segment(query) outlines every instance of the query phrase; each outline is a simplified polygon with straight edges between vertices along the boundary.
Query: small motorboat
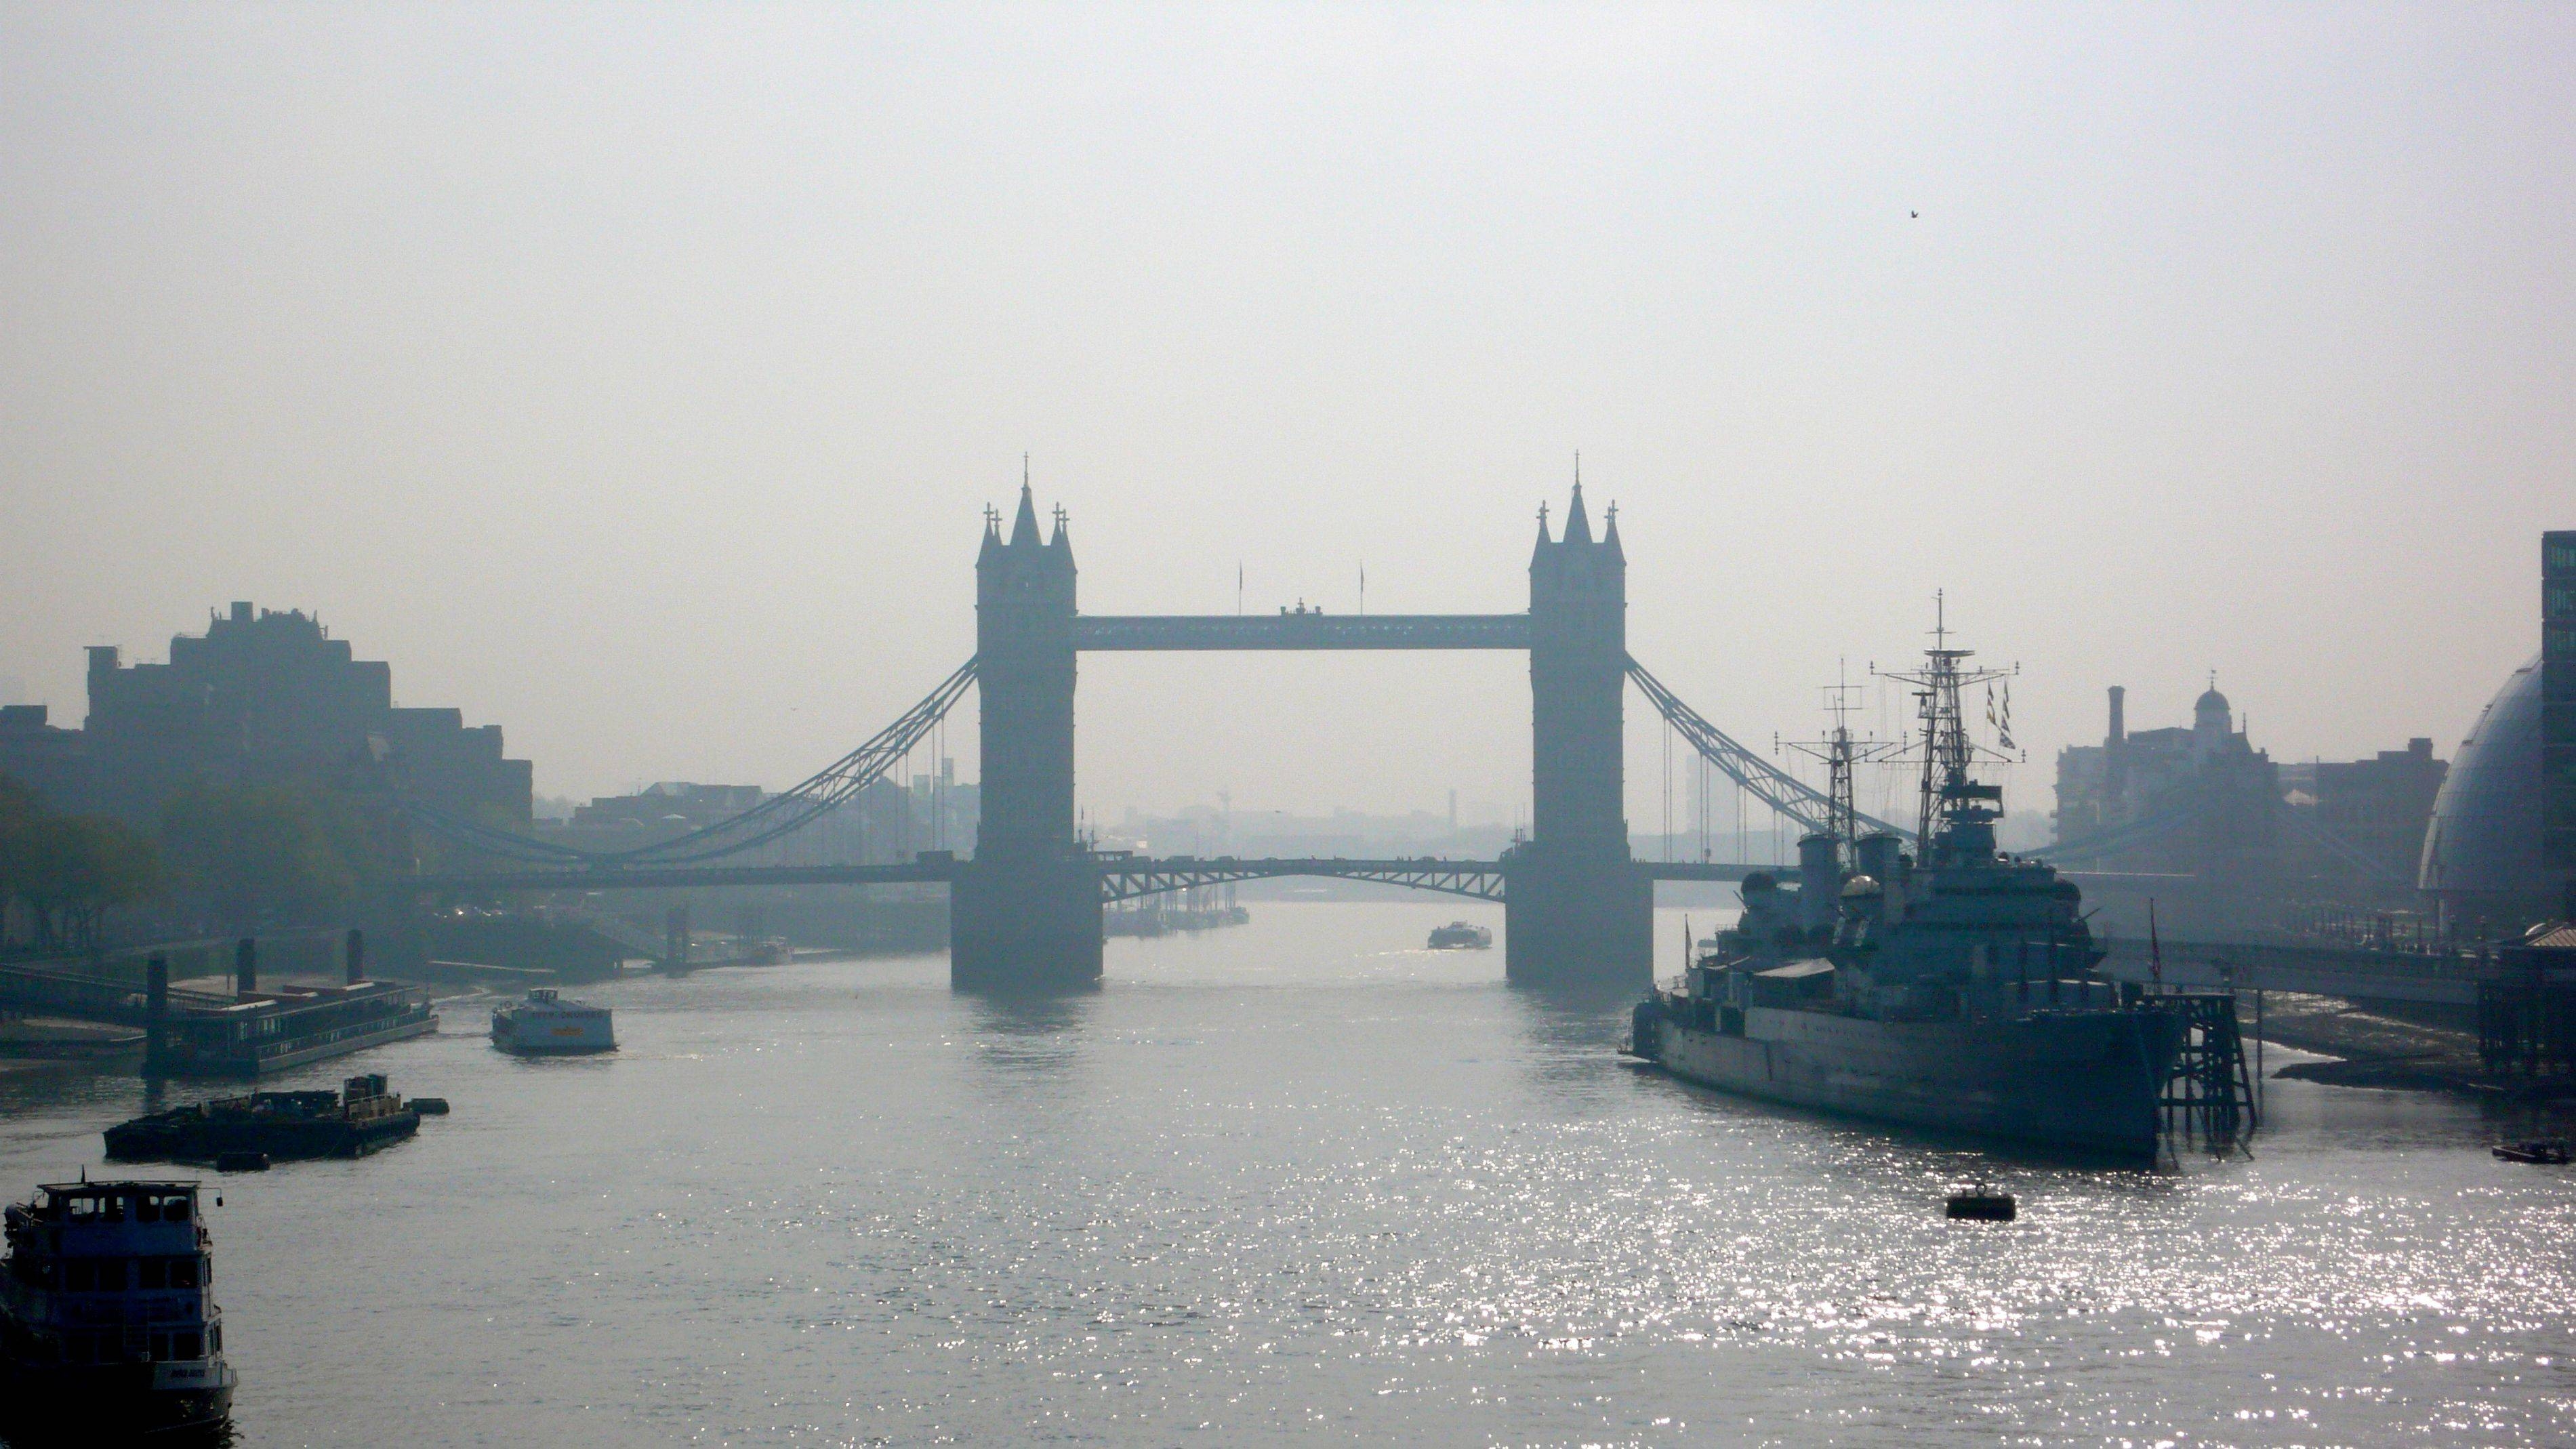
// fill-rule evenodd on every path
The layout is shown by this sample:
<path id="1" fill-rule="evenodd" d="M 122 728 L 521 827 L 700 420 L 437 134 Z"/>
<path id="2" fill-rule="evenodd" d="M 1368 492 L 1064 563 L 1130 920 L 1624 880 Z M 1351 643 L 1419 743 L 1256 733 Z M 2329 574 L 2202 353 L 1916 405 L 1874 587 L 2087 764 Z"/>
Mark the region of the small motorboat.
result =
<path id="1" fill-rule="evenodd" d="M 1946 1200 L 1945 1217 L 1956 1220 L 2015 1221 L 2017 1214 L 2016 1198 L 2010 1193 L 1993 1190 L 1981 1179 L 1976 1185 L 1968 1189 L 1951 1193 Z"/>
<path id="2" fill-rule="evenodd" d="M 1428 944 L 1430 950 L 1468 949 L 1474 950 L 1489 949 L 1492 944 L 1492 933 L 1489 928 L 1458 920 L 1433 930 L 1430 934 Z"/>
<path id="3" fill-rule="evenodd" d="M 2535 1139 L 2517 1142 L 2497 1144 L 2491 1148 L 2492 1155 L 2506 1161 L 2546 1165 L 2567 1165 L 2571 1160 L 2570 1145 L 2563 1139 Z"/>

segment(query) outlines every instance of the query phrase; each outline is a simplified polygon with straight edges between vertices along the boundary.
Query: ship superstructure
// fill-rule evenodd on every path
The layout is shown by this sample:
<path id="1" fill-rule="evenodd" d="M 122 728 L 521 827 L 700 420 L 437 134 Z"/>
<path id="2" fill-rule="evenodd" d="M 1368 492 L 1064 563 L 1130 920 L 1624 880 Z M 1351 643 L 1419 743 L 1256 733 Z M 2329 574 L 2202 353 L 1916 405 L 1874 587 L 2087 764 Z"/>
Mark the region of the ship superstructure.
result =
<path id="1" fill-rule="evenodd" d="M 1680 1077 L 1726 1090 L 1864 1117 L 2143 1161 L 2157 1157 L 2166 1116 L 2182 1108 L 2232 1135 L 2250 1122 L 2231 1001 L 2222 993 L 2150 994 L 2101 979 L 2078 888 L 2043 862 L 2000 853 L 1994 838 L 2003 792 L 1973 777 L 1986 752 L 1969 737 L 1959 703 L 1962 688 L 2004 676 L 1970 669 L 1944 636 L 1922 670 L 1893 676 L 1916 685 L 1922 729 L 1914 759 L 1923 769 L 1916 848 L 1891 831 L 1858 836 L 1821 831 L 1802 840 L 1795 884 L 1758 872 L 1743 883 L 1741 921 L 1690 963 L 1677 990 L 1659 991 L 1636 1010 L 1632 1049 Z M 1848 793 L 1852 745 L 1841 729 L 1833 785 Z M 1857 819 L 1844 799 L 1833 814 L 1838 825 Z"/>

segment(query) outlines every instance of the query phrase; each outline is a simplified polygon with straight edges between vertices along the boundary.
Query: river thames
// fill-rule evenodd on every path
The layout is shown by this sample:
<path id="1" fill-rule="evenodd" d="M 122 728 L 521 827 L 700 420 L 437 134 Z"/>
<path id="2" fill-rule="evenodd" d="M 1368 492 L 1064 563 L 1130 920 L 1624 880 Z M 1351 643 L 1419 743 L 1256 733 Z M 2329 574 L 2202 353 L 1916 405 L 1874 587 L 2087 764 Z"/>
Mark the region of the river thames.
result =
<path id="1" fill-rule="evenodd" d="M 844 961 L 624 980 L 577 993 L 615 1008 L 621 1052 L 592 1060 L 513 1060 L 483 1039 L 491 998 L 446 1001 L 444 1033 L 292 1075 L 292 1087 L 382 1070 L 401 1092 L 447 1096 L 455 1112 L 379 1156 L 224 1177 L 210 1223 L 244 1445 L 1234 1444 L 1308 1440 L 1453 1444 L 2326 1445 L 2567 1443 L 2576 1403 L 2576 1174 L 2496 1162 L 2486 1145 L 2522 1124 L 2449 1099 L 2274 1081 L 2253 1153 L 2148 1172 L 2063 1166 L 1734 1100 L 1623 1064 L 1628 998 L 1552 999 L 1504 987 L 1500 953 L 1419 949 L 1462 903 L 1258 904 L 1250 927 L 1111 945 L 1105 987 L 1074 998 L 1005 1002 L 950 993 L 944 956 Z M 10 1195 L 101 1167 L 99 1130 L 143 1106 L 131 1079 L 65 1078 L 8 1085 L 0 1157 Z M 1943 1190 L 1981 1170 L 2022 1200 L 2016 1224 L 1946 1223 Z M 1678 952 L 1679 915 L 1660 913 L 1666 956 Z"/>

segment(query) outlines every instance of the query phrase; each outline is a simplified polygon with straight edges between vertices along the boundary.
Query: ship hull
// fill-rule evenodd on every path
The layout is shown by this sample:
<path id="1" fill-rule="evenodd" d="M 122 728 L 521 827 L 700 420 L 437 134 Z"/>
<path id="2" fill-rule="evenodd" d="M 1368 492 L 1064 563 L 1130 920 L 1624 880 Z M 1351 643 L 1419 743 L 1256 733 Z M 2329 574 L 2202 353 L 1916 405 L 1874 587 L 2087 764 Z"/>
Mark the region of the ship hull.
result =
<path id="1" fill-rule="evenodd" d="M 234 1153 L 259 1153 L 280 1161 L 362 1157 L 416 1135 L 420 1121 L 417 1112 L 405 1111 L 355 1122 L 336 1118 L 296 1119 L 178 1119 L 173 1113 L 139 1119 L 105 1129 L 105 1157 L 112 1162 L 165 1161 L 208 1165 Z"/>
<path id="2" fill-rule="evenodd" d="M 606 1024 L 546 1028 L 514 1027 L 496 1021 L 492 1036 L 495 1047 L 510 1054 L 528 1056 L 588 1055 L 616 1051 L 616 1044 Z"/>
<path id="3" fill-rule="evenodd" d="M 1741 1035 L 1660 1013 L 1639 1024 L 1645 1053 L 1675 1076 L 1704 1086 L 1783 1103 L 1930 1130 L 1953 1132 L 2144 1164 L 2154 1162 L 2160 1141 L 2158 1100 L 2180 1042 L 2179 1023 L 2162 1013 L 2081 1012 L 1969 1023 L 1900 1023 L 1811 1011 L 1753 1008 L 1743 1012 Z"/>
<path id="4" fill-rule="evenodd" d="M 10 1361 L 0 1373 L 9 1395 L 8 1407 L 0 1412 L 0 1428 L 14 1443 L 95 1445 L 144 1438 L 190 1441 L 219 1430 L 229 1414 L 234 1390 L 234 1372 L 225 1364 L 168 1364 L 72 1365 Z M 183 1369 L 186 1383 L 171 1371 Z"/>

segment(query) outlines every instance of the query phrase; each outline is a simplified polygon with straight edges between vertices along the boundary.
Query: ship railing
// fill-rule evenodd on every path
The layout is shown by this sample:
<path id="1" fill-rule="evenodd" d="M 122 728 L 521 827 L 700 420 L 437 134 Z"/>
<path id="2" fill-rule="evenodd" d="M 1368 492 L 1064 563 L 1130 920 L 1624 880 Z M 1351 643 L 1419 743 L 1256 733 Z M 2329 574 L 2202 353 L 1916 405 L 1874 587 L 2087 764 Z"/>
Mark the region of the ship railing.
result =
<path id="1" fill-rule="evenodd" d="M 199 1289 L 137 1294 L 112 1291 L 95 1295 L 57 1294 L 54 1316 L 67 1325 L 82 1327 L 124 1326 L 201 1320 L 205 1317 L 207 1289 Z"/>
<path id="2" fill-rule="evenodd" d="M 252 1055 L 263 1058 L 288 1054 L 426 1019 L 429 1013 L 424 1010 L 381 1015 L 297 1035 L 286 1039 L 260 1042 L 252 1045 Z"/>

